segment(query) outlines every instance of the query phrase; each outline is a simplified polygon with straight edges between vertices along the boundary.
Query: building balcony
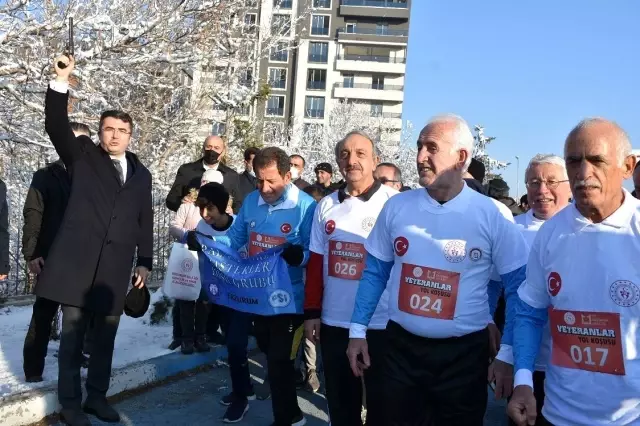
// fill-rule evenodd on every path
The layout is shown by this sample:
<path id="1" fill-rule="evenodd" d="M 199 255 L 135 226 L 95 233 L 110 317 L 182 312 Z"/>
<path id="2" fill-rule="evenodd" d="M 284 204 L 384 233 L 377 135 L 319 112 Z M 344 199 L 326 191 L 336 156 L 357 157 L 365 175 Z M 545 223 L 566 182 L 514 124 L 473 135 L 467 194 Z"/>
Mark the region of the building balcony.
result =
<path id="1" fill-rule="evenodd" d="M 351 71 L 390 74 L 405 74 L 406 70 L 406 58 L 394 58 L 386 56 L 356 55 L 349 54 L 338 56 L 336 62 L 336 70 L 341 71 Z"/>
<path id="2" fill-rule="evenodd" d="M 409 11 L 408 4 L 400 2 L 387 0 L 341 0 L 339 12 L 341 16 L 352 16 L 367 17 L 382 18 L 409 19 Z"/>
<path id="3" fill-rule="evenodd" d="M 408 30 L 401 30 L 385 28 L 368 28 L 346 27 L 338 29 L 338 41 L 341 42 L 359 42 L 357 41 L 380 43 L 397 43 L 406 44 L 408 40 Z"/>
<path id="4" fill-rule="evenodd" d="M 371 112 L 370 126 L 374 126 L 380 125 L 384 128 L 393 129 L 402 129 L 402 113 L 375 112 Z"/>
<path id="5" fill-rule="evenodd" d="M 403 90 L 404 86 L 399 85 L 359 84 L 352 84 L 336 83 L 334 87 L 334 97 L 338 98 L 367 100 L 397 102 L 403 102 L 404 96 Z"/>

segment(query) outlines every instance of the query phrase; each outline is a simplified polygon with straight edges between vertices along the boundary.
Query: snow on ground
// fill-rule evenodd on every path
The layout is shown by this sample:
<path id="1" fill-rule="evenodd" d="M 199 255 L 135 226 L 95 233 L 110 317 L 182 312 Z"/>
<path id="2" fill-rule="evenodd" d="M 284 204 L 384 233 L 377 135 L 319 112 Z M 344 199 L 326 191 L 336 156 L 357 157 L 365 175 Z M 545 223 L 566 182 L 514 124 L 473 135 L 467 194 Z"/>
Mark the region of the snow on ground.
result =
<path id="1" fill-rule="evenodd" d="M 57 381 L 58 369 L 56 353 L 59 347 L 59 342 L 50 341 L 43 375 L 44 381 L 40 383 L 25 383 L 22 365 L 22 351 L 32 312 L 32 305 L 24 307 L 9 307 L 0 309 L 0 402 L 5 397 L 33 389 L 41 388 L 53 384 Z M 113 365 L 114 369 L 137 362 L 161 356 L 171 352 L 167 348 L 172 336 L 170 321 L 157 325 L 149 325 L 149 319 L 154 303 L 163 297 L 161 290 L 157 290 L 151 294 L 151 301 L 150 308 L 143 317 L 136 319 L 123 315 L 121 319 L 115 342 Z M 82 375 L 86 378 L 86 369 L 82 369 Z M 170 311 L 167 317 L 170 318 Z"/>

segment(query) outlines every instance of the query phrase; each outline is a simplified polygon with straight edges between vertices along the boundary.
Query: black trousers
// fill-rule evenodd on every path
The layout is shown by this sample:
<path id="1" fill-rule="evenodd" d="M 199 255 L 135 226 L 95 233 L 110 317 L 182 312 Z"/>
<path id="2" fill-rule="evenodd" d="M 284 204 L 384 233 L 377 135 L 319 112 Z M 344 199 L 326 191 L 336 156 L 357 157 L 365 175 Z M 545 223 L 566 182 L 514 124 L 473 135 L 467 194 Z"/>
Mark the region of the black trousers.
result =
<path id="1" fill-rule="evenodd" d="M 23 370 L 26 377 L 40 376 L 43 374 L 49 341 L 51 336 L 52 324 L 56 317 L 57 311 L 60 305 L 59 303 L 42 297 L 36 297 L 33 307 L 33 311 L 23 348 Z M 83 351 L 88 354 L 92 343 L 91 332 L 85 333 L 84 347 Z"/>
<path id="2" fill-rule="evenodd" d="M 172 310 L 172 328 L 173 340 L 181 341 L 182 335 L 181 323 L 180 318 L 180 300 L 174 300 L 174 304 Z"/>
<path id="3" fill-rule="evenodd" d="M 303 336 L 303 325 L 304 319 L 302 315 L 288 314 L 287 315 L 265 316 L 255 317 L 254 326 L 255 335 L 261 348 L 266 351 L 269 383 L 272 397 L 272 408 L 275 422 L 274 426 L 290 426 L 295 418 L 301 414 L 297 398 L 294 364 L 300 343 Z"/>
<path id="4" fill-rule="evenodd" d="M 536 402 L 537 413 L 536 422 L 535 426 L 547 426 L 551 424 L 544 419 L 541 412 L 544 402 L 545 394 L 544 390 L 545 372 L 538 371 L 534 371 L 533 376 L 533 389 Z M 509 425 L 513 426 L 517 425 L 509 418 Z"/>
<path id="5" fill-rule="evenodd" d="M 89 322 L 93 319 L 93 331 L 94 337 L 86 384 L 88 399 L 101 399 L 106 397 L 106 393 L 109 387 L 115 338 L 121 316 L 104 316 L 76 307 L 64 305 L 62 309 L 63 315 L 59 355 L 58 398 L 62 407 L 66 409 L 80 409 L 82 399 L 80 370 L 82 358 L 83 341 Z"/>
<path id="6" fill-rule="evenodd" d="M 363 388 L 361 379 L 353 375 L 346 353 L 349 341 L 349 330 L 344 328 L 330 326 L 323 324 L 321 330 L 321 343 L 320 347 L 324 364 L 324 372 L 326 391 L 331 426 L 362 426 L 361 414 L 363 399 Z M 385 385 L 383 371 L 384 356 L 387 344 L 386 339 L 387 332 L 383 330 L 367 330 L 367 340 L 371 366 L 365 373 L 364 379 L 367 409 L 367 426 L 384 426 L 384 389 Z"/>
<path id="7" fill-rule="evenodd" d="M 220 333 L 219 329 L 221 329 L 225 322 L 224 316 L 224 312 L 226 312 L 222 306 L 210 303 L 209 306 L 208 317 L 206 321 L 206 334 L 211 337 L 219 335 Z"/>
<path id="8" fill-rule="evenodd" d="M 176 301 L 180 308 L 179 307 L 181 330 L 181 338 L 184 340 L 193 342 L 194 338 L 200 338 L 204 339 L 207 329 L 207 320 L 209 313 L 209 304 L 202 298 L 195 301 Z"/>
<path id="9" fill-rule="evenodd" d="M 250 377 L 250 372 L 248 362 L 248 344 L 249 334 L 252 324 L 253 316 L 250 314 L 226 308 L 223 325 L 228 353 L 228 358 L 232 387 L 232 391 L 236 398 L 246 400 L 247 396 L 253 392 L 253 388 Z"/>
<path id="10" fill-rule="evenodd" d="M 394 322 L 390 321 L 387 328 L 388 345 L 384 365 L 384 377 L 386 426 L 482 426 L 487 402 L 487 374 L 489 355 L 488 331 L 486 329 L 463 336 L 441 339 L 423 338 L 410 333 Z"/>

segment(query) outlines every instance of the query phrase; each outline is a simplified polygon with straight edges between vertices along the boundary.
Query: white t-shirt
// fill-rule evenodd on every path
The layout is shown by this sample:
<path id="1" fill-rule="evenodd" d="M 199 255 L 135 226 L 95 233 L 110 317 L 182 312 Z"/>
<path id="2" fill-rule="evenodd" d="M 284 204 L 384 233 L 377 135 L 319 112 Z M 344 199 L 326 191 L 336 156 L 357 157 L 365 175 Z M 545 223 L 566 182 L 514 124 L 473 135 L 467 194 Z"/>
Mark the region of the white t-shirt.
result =
<path id="1" fill-rule="evenodd" d="M 231 221 L 226 229 L 222 231 L 216 229 L 210 225 L 206 223 L 202 218 L 197 225 L 195 231 L 205 235 L 213 237 L 218 236 L 222 236 L 226 234 L 231 225 L 235 219 L 235 215 L 231 215 L 232 220 Z"/>
<path id="2" fill-rule="evenodd" d="M 323 256 L 323 280 L 324 286 L 321 321 L 327 325 L 344 328 L 349 328 L 360 278 L 363 271 L 366 259 L 365 241 L 375 223 L 379 213 L 388 199 L 399 192 L 385 185 L 381 185 L 367 201 L 357 197 L 349 197 L 340 202 L 338 191 L 322 199 L 316 209 L 311 233 L 310 250 Z M 369 327 L 373 329 L 385 329 L 388 321 L 388 294 L 385 290 L 379 302 Z"/>
<path id="3" fill-rule="evenodd" d="M 519 289 L 519 297 L 534 308 L 545 309 L 549 308 L 549 320 L 552 339 L 551 355 L 546 369 L 544 415 L 547 420 L 557 425 L 640 425 L 640 355 L 638 351 L 640 315 L 640 203 L 624 189 L 625 199 L 621 207 L 601 223 L 594 224 L 582 216 L 573 203 L 545 222 L 533 244 L 527 270 L 527 280 Z"/>
<path id="4" fill-rule="evenodd" d="M 387 288 L 389 292 L 389 314 L 391 319 L 413 334 L 425 337 L 444 338 L 465 335 L 486 328 L 490 320 L 487 286 L 494 265 L 500 275 L 512 272 L 526 264 L 526 245 L 508 209 L 499 207 L 495 201 L 465 186 L 454 199 L 442 204 L 431 198 L 426 189 L 408 191 L 395 196 L 386 203 L 365 245 L 367 251 L 381 260 L 394 262 Z"/>
<path id="5" fill-rule="evenodd" d="M 526 243 L 529 248 L 531 247 L 540 228 L 545 221 L 535 217 L 531 208 L 529 211 L 524 214 L 519 215 L 514 218 L 515 222 L 520 228 Z M 550 351 L 551 338 L 548 323 L 544 329 L 541 343 L 535 365 L 536 371 L 545 371 Z"/>

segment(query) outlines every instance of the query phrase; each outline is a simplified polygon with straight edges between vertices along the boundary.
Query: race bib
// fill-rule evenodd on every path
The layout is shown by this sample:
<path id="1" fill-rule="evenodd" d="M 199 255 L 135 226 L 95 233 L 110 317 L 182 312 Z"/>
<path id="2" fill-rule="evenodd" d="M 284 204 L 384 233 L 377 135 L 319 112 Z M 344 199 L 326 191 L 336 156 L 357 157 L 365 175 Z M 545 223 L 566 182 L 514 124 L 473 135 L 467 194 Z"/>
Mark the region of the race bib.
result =
<path id="1" fill-rule="evenodd" d="M 453 320 L 457 299 L 460 276 L 460 273 L 403 263 L 400 278 L 398 302 L 398 308 L 402 311 L 413 315 L 446 320 Z"/>
<path id="2" fill-rule="evenodd" d="M 250 236 L 249 245 L 249 251 L 248 249 L 249 256 L 253 256 L 261 253 L 269 249 L 285 243 L 286 239 L 283 237 L 278 237 L 262 234 L 255 232 L 251 232 Z"/>
<path id="3" fill-rule="evenodd" d="M 620 333 L 620 317 L 618 313 L 571 311 L 549 309 L 549 318 L 551 327 L 552 343 L 552 352 L 551 361 L 553 365 L 562 367 L 616 375 L 625 375 L 622 346 L 622 339 Z"/>
<path id="4" fill-rule="evenodd" d="M 360 280 L 364 269 L 366 256 L 366 251 L 363 244 L 359 243 L 346 242 L 329 240 L 328 276 L 349 280 Z"/>

